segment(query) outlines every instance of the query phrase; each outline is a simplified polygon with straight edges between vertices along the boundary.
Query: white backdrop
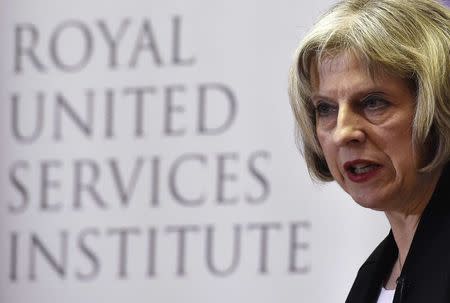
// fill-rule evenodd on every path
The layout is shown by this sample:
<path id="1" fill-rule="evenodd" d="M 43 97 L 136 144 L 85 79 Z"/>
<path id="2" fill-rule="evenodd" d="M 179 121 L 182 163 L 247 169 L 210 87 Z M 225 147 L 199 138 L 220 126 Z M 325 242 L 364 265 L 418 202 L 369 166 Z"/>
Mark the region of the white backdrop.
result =
<path id="1" fill-rule="evenodd" d="M 312 183 L 294 143 L 292 118 L 286 93 L 288 68 L 296 45 L 314 21 L 333 1 L 151 1 L 137 0 L 121 1 L 1 0 L 0 43 L 4 46 L 0 61 L 1 122 L 0 187 L 0 301 L 9 303 L 34 302 L 174 302 L 343 302 L 359 266 L 387 232 L 387 224 L 382 214 L 360 208 L 334 184 L 318 185 Z"/>

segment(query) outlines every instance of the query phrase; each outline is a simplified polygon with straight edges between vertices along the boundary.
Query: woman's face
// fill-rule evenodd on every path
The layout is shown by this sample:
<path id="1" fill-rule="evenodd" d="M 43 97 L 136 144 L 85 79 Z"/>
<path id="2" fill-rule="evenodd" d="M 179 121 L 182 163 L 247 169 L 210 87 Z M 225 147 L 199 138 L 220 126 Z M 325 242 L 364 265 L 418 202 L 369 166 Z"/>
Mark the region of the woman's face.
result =
<path id="1" fill-rule="evenodd" d="M 383 72 L 372 78 L 364 66 L 353 56 L 343 52 L 341 55 L 325 60 L 312 71 L 313 92 L 312 101 L 316 110 L 316 133 L 332 176 L 351 197 L 362 206 L 380 210 L 393 210 L 414 207 L 414 202 L 427 194 L 427 178 L 417 172 L 417 164 L 414 154 L 412 142 L 412 123 L 415 109 L 413 93 L 407 81 Z M 433 183 L 428 186 L 435 187 Z"/>

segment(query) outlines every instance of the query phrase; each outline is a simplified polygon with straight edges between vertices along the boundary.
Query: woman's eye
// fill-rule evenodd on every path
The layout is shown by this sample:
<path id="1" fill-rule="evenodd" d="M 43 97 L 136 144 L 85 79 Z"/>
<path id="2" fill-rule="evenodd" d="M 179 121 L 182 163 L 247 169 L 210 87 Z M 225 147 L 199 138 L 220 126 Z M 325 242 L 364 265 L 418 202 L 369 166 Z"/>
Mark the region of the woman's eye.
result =
<path id="1" fill-rule="evenodd" d="M 336 107 L 330 104 L 326 103 L 322 102 L 324 103 L 319 103 L 316 107 L 316 114 L 320 117 L 325 117 L 330 115 L 336 112 Z"/>
<path id="2" fill-rule="evenodd" d="M 384 108 L 388 106 L 389 104 L 388 102 L 378 97 L 370 97 L 364 100 L 363 99 L 362 105 L 364 109 L 371 110 L 379 110 Z"/>

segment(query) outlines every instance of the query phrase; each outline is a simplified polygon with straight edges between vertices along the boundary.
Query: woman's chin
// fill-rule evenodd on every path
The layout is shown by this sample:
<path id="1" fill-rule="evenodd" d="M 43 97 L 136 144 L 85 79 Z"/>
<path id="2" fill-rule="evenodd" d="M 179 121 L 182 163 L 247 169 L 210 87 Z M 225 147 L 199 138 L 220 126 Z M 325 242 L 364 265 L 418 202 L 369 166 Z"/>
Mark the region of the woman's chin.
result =
<path id="1" fill-rule="evenodd" d="M 389 208 L 380 197 L 376 197 L 365 195 L 361 196 L 357 195 L 351 195 L 352 199 L 359 205 L 365 208 L 366 208 L 378 211 L 384 211 L 388 209 Z"/>

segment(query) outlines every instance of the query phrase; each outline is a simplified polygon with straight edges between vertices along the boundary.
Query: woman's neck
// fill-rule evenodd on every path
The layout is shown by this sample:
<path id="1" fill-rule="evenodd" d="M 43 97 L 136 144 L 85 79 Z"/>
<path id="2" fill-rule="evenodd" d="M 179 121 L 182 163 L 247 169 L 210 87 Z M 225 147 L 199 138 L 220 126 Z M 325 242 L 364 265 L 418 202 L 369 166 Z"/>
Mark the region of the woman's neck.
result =
<path id="1" fill-rule="evenodd" d="M 405 201 L 405 206 L 401 209 L 384 211 L 390 224 L 395 241 L 398 248 L 399 256 L 398 262 L 402 265 L 404 264 L 422 214 L 428 204 L 435 189 L 441 173 L 440 169 L 437 173 L 429 174 L 421 185 L 421 192 L 409 201 Z"/>
<path id="2" fill-rule="evenodd" d="M 386 279 L 384 285 L 386 289 L 395 289 L 397 285 L 396 281 L 400 275 L 411 245 L 422 214 L 430 199 L 436 186 L 438 178 L 432 183 L 428 184 L 420 196 L 420 199 L 414 199 L 414 201 L 409 201 L 405 208 L 400 210 L 394 210 L 384 211 L 390 224 L 395 241 L 398 248 L 398 259 L 396 260 L 390 273 Z M 419 198 L 417 195 L 415 198 Z"/>
<path id="3" fill-rule="evenodd" d="M 424 204 L 420 213 L 407 214 L 392 212 L 386 212 L 386 215 L 390 223 L 393 235 L 399 252 L 398 256 L 400 265 L 405 263 L 406 257 L 408 253 L 423 210 L 427 206 Z"/>

